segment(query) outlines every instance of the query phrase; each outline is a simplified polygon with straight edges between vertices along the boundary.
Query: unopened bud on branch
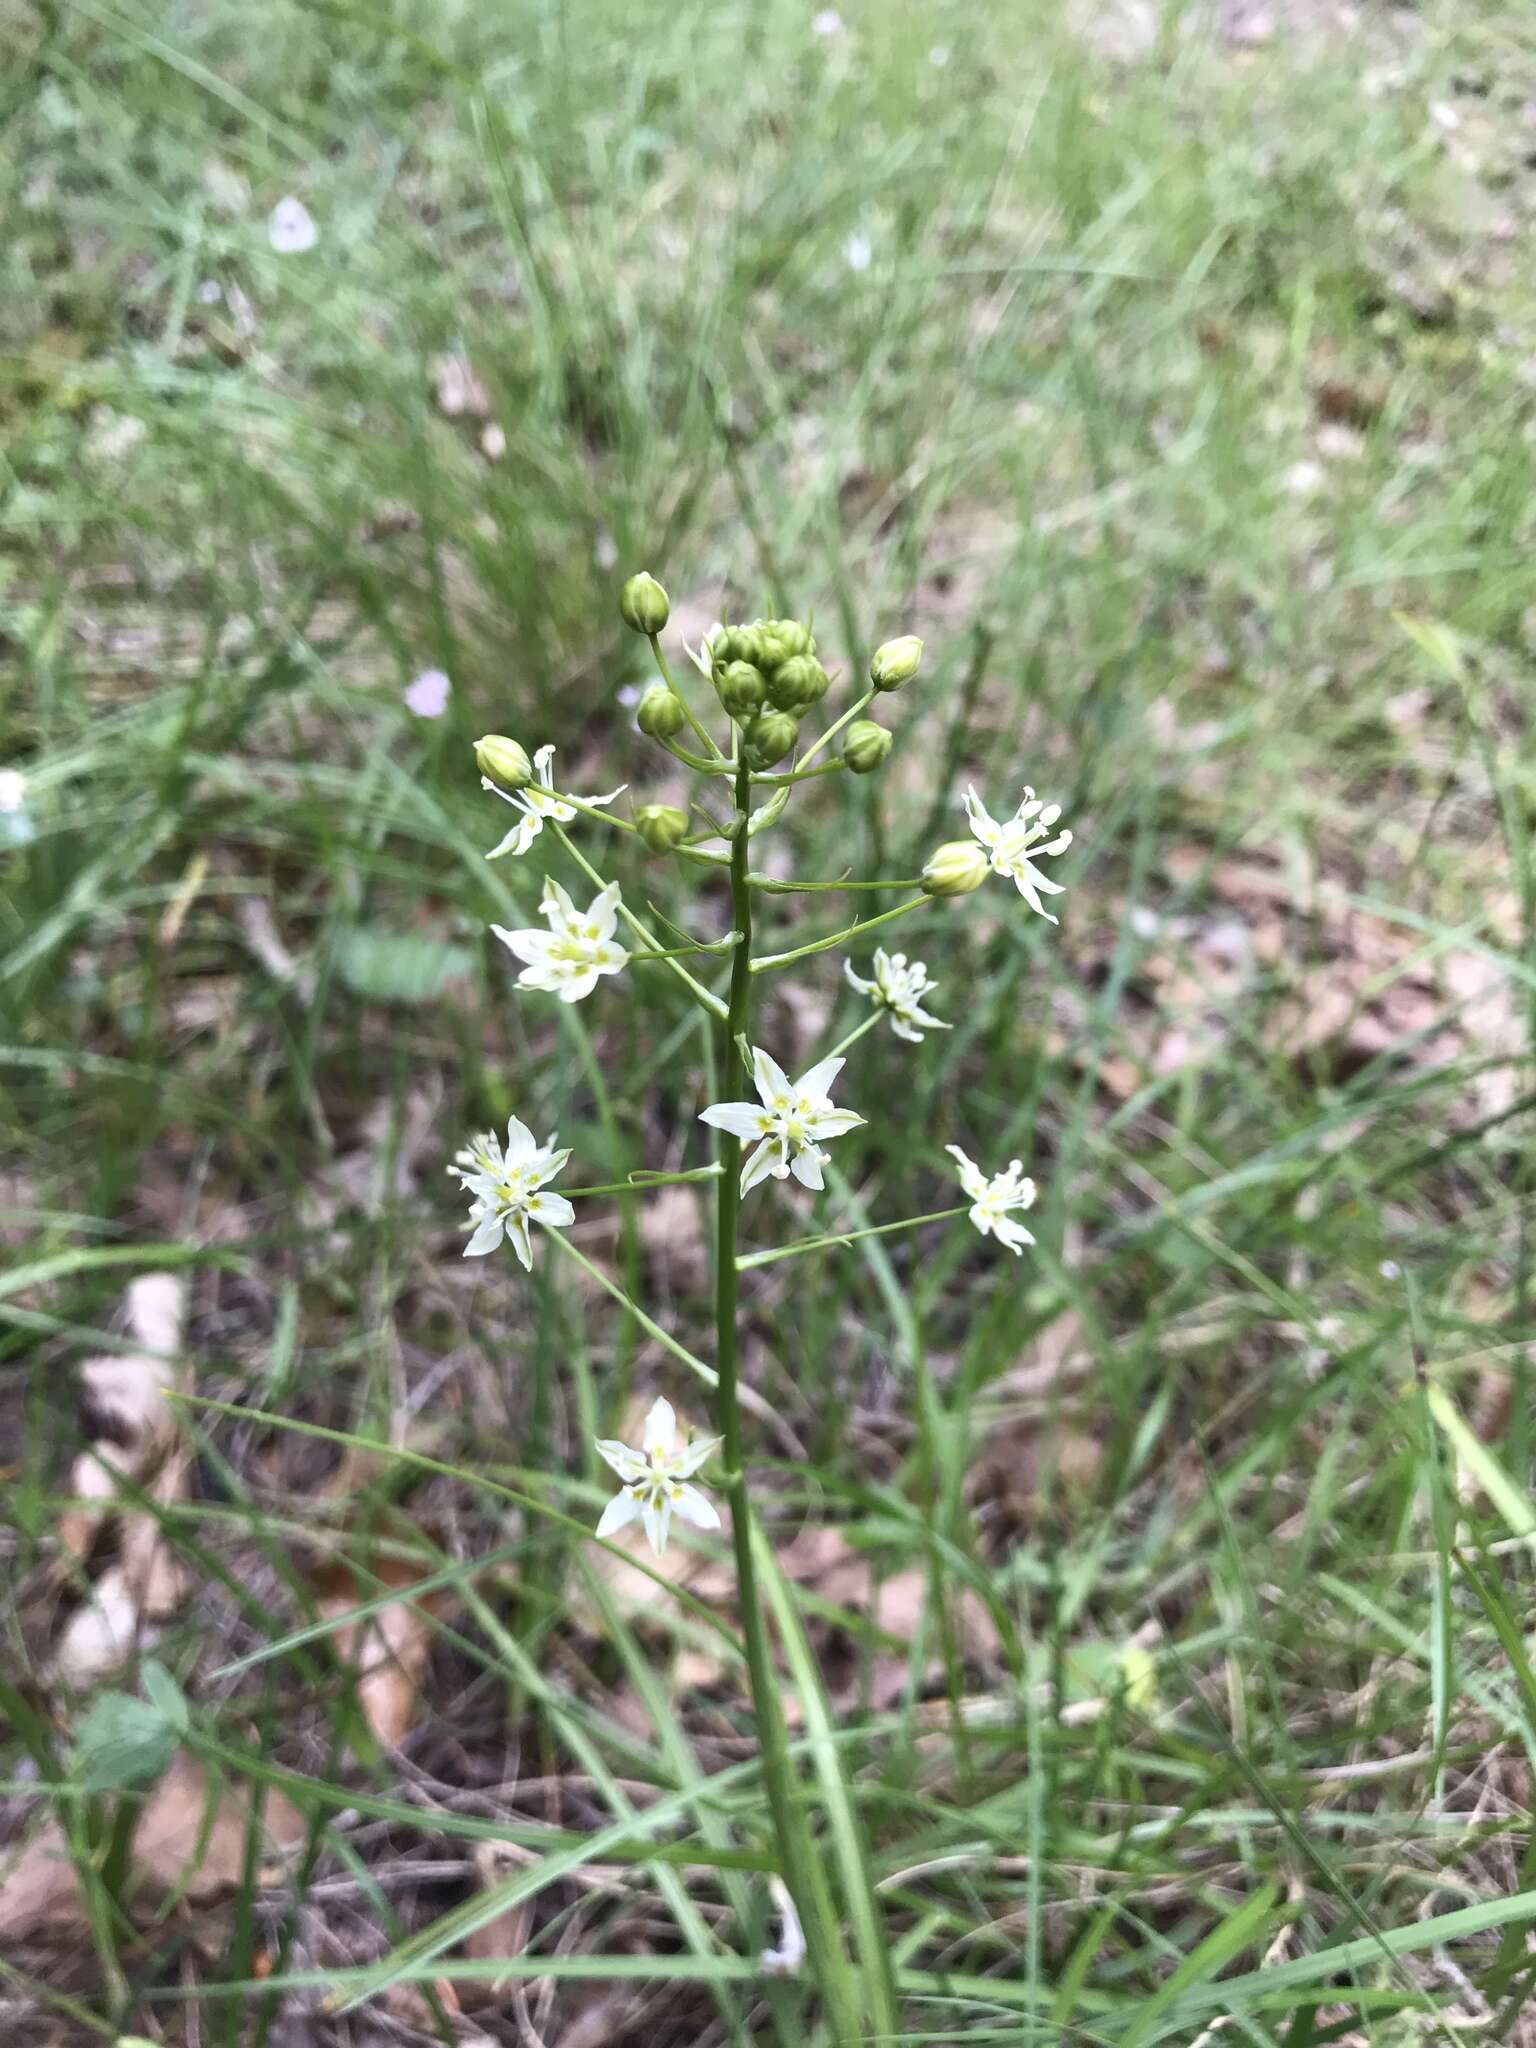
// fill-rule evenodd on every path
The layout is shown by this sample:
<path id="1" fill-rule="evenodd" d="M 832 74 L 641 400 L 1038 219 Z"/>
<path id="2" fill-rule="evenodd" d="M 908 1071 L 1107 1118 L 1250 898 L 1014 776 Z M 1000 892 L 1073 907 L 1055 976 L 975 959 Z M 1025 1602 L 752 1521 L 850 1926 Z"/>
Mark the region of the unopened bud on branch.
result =
<path id="1" fill-rule="evenodd" d="M 883 764 L 891 751 L 892 735 L 888 730 L 869 720 L 858 720 L 849 727 L 843 743 L 843 758 L 851 772 L 862 775 L 873 772 Z"/>
<path id="2" fill-rule="evenodd" d="M 619 607 L 624 622 L 635 631 L 651 636 L 660 633 L 667 624 L 670 609 L 667 595 L 663 587 L 649 573 L 641 572 L 627 579 L 621 589 Z"/>
<path id="3" fill-rule="evenodd" d="M 923 642 L 917 636 L 908 635 L 883 643 L 876 651 L 871 661 L 870 679 L 876 689 L 885 691 L 897 689 L 917 673 L 922 658 Z"/>
<path id="4" fill-rule="evenodd" d="M 987 854 L 976 841 L 956 841 L 941 845 L 931 854 L 922 871 L 922 885 L 926 894 L 935 897 L 951 897 L 966 894 L 978 888 L 987 877 L 990 867 Z"/>
<path id="5" fill-rule="evenodd" d="M 738 720 L 748 719 L 762 706 L 766 693 L 765 681 L 761 671 L 749 662 L 732 659 L 716 670 L 714 680 L 720 702 L 729 716 Z"/>
<path id="6" fill-rule="evenodd" d="M 770 710 L 764 712 L 754 720 L 746 735 L 749 758 L 754 766 L 761 769 L 771 768 L 791 752 L 798 735 L 798 721 L 786 712 Z"/>
<path id="7" fill-rule="evenodd" d="M 636 714 L 636 722 L 641 732 L 657 741 L 664 741 L 676 735 L 686 722 L 685 708 L 679 695 L 664 682 L 658 680 L 649 685 L 642 696 Z"/>
<path id="8" fill-rule="evenodd" d="M 790 712 L 804 712 L 825 694 L 829 681 L 826 672 L 813 655 L 797 654 L 784 659 L 773 671 L 768 682 L 768 695 L 777 709 Z"/>
<path id="9" fill-rule="evenodd" d="M 493 734 L 481 737 L 475 744 L 474 753 L 481 774 L 501 788 L 512 791 L 520 790 L 533 780 L 533 770 L 528 755 L 521 745 L 506 736 Z"/>
<path id="10" fill-rule="evenodd" d="M 681 809 L 663 804 L 648 804 L 637 809 L 634 819 L 637 834 L 650 853 L 661 854 L 671 852 L 681 843 L 688 831 L 688 816 Z"/>

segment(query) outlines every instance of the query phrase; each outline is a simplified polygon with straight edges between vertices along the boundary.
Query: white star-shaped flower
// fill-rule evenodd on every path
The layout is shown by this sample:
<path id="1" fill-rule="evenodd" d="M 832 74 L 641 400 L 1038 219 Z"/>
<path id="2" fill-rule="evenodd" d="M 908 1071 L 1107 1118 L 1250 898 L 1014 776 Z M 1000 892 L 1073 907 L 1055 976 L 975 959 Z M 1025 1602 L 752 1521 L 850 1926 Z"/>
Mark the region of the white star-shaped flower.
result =
<path id="1" fill-rule="evenodd" d="M 1023 1225 L 1012 1220 L 1008 1211 L 1033 1207 L 1037 1193 L 1035 1182 L 1024 1174 L 1020 1160 L 1012 1160 L 1006 1172 L 989 1178 L 959 1147 L 952 1144 L 945 1148 L 956 1161 L 961 1187 L 972 1203 L 968 1218 L 981 1235 L 992 1235 L 1017 1256 L 1036 1239 Z"/>
<path id="2" fill-rule="evenodd" d="M 740 1175 L 742 1194 L 769 1175 L 782 1180 L 792 1173 L 805 1186 L 814 1190 L 823 1187 L 822 1166 L 828 1158 L 815 1141 L 840 1135 L 865 1123 L 856 1112 L 833 1108 L 828 1090 L 845 1061 L 836 1055 L 822 1061 L 793 1083 L 761 1048 L 753 1048 L 753 1072 L 760 1103 L 738 1102 L 714 1105 L 701 1112 L 701 1120 L 745 1140 L 758 1140 Z"/>
<path id="3" fill-rule="evenodd" d="M 515 1117 L 508 1121 L 505 1150 L 492 1132 L 477 1137 L 457 1155 L 449 1170 L 473 1198 L 470 1209 L 471 1235 L 463 1256 L 482 1256 L 494 1250 L 506 1235 L 525 1269 L 532 1269 L 529 1220 L 551 1227 L 566 1226 L 574 1220 L 574 1206 L 562 1195 L 545 1191 L 545 1184 L 562 1171 L 570 1156 L 569 1148 L 557 1149 L 554 1138 L 541 1147 L 527 1126 Z"/>
<path id="4" fill-rule="evenodd" d="M 845 975 L 852 988 L 873 998 L 877 1006 L 889 1012 L 893 1031 L 908 1042 L 921 1043 L 925 1029 L 947 1029 L 953 1027 L 925 1012 L 920 1000 L 936 988 L 925 965 L 900 953 L 890 955 L 877 947 L 873 956 L 873 980 L 860 978 L 849 961 L 844 964 Z"/>
<path id="5" fill-rule="evenodd" d="M 534 765 L 538 780 L 515 792 L 504 790 L 486 777 L 482 777 L 482 786 L 522 813 L 520 821 L 486 857 L 495 859 L 509 852 L 519 856 L 526 853 L 541 831 L 545 820 L 567 823 L 577 815 L 574 809 L 555 794 L 552 767 L 555 747 L 546 744 L 535 752 Z M 610 805 L 627 785 L 621 785 L 608 795 L 585 797 L 581 801 L 592 808 Z"/>
<path id="6" fill-rule="evenodd" d="M 597 1440 L 596 1448 L 622 1482 L 621 1491 L 608 1503 L 594 1533 L 606 1539 L 639 1517 L 657 1556 L 665 1550 L 672 1514 L 701 1529 L 719 1528 L 719 1514 L 700 1488 L 688 1483 L 722 1441 L 717 1437 L 679 1444 L 675 1412 L 664 1398 L 656 1399 L 643 1426 L 642 1449 L 636 1450 L 616 1440 Z"/>
<path id="7" fill-rule="evenodd" d="M 563 886 L 546 878 L 540 908 L 550 928 L 547 933 L 534 929 L 513 931 L 492 924 L 491 931 L 525 964 L 518 978 L 518 987 L 556 993 L 563 1002 L 574 1003 L 591 993 L 600 976 L 622 972 L 630 956 L 613 938 L 619 907 L 619 884 L 610 882 L 583 913 L 578 911 Z"/>
<path id="8" fill-rule="evenodd" d="M 1059 855 L 1071 845 L 1073 834 L 1066 829 L 1043 845 L 1062 812 L 1058 804 L 1045 805 L 1028 785 L 1015 817 L 1001 824 L 991 817 L 973 787 L 967 789 L 963 802 L 975 837 L 988 852 L 993 871 L 1011 877 L 1032 909 L 1052 923 L 1059 921 L 1043 907 L 1039 892 L 1062 893 L 1062 885 L 1050 880 L 1034 864 L 1039 858 Z"/>

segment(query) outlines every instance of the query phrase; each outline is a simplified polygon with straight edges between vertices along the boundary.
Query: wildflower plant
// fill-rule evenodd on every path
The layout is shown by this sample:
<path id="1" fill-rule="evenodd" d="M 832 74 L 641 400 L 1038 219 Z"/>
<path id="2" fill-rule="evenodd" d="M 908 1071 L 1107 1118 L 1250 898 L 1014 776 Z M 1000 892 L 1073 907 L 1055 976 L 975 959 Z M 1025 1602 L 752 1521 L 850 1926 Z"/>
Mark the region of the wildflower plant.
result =
<path id="1" fill-rule="evenodd" d="M 618 604 L 624 623 L 648 640 L 658 674 L 637 705 L 637 731 L 695 776 L 690 808 L 632 799 L 630 817 L 613 808 L 626 788 L 586 797 L 563 788 L 549 744 L 532 753 L 508 736 L 486 735 L 475 748 L 484 788 L 519 813 L 488 859 L 558 848 L 596 893 L 584 909 L 554 877 L 544 879 L 541 910 L 547 930 L 491 928 L 521 964 L 517 989 L 575 1004 L 661 965 L 708 1016 L 718 1038 L 717 1072 L 744 1082 L 697 1112 L 714 1137 L 714 1159 L 675 1173 L 641 1172 L 608 1187 L 554 1188 L 571 1155 L 513 1118 L 504 1143 L 492 1133 L 472 1140 L 449 1168 L 470 1198 L 466 1254 L 483 1257 L 507 1240 L 524 1267 L 531 1267 L 536 1224 L 711 1390 L 716 1435 L 689 1439 L 664 1395 L 651 1408 L 638 1447 L 601 1439 L 596 1448 L 620 1481 L 594 1532 L 605 1539 L 636 1522 L 659 1555 L 678 1520 L 704 1531 L 721 1526 L 711 1489 L 728 1505 L 744 1650 L 789 1917 L 805 1928 L 806 1952 L 840 2041 L 859 2038 L 860 2016 L 838 2011 L 838 1940 L 797 1787 L 770 1649 L 767 1612 L 779 1612 L 777 1566 L 754 1515 L 739 1354 L 738 1301 L 743 1278 L 767 1263 L 964 1215 L 983 1236 L 1019 1257 L 1035 1240 L 1018 1219 L 1037 1195 L 1019 1160 L 994 1173 L 950 1143 L 964 1201 L 950 1208 L 853 1230 L 813 1234 L 744 1254 L 739 1244 L 743 1201 L 764 1202 L 769 1179 L 822 1191 L 831 1145 L 864 1122 L 853 1046 L 884 1019 L 918 1059 L 926 1035 L 951 1023 L 926 1007 L 940 992 L 924 961 L 864 946 L 867 936 L 926 907 L 975 892 L 994 874 L 1012 880 L 1033 911 L 1050 918 L 1040 896 L 1062 890 L 1037 864 L 1069 848 L 1058 810 L 1026 788 L 1013 818 L 997 823 L 973 788 L 963 798 L 972 836 L 938 846 L 911 879 L 786 879 L 765 873 L 754 857 L 797 793 L 821 777 L 878 772 L 893 747 L 890 727 L 865 714 L 918 673 L 923 643 L 907 634 L 882 644 L 856 699 L 809 739 L 832 683 L 809 623 L 777 617 L 715 627 L 688 657 L 714 698 L 716 717 L 708 721 L 675 678 L 660 644 L 670 611 L 663 586 L 645 574 L 625 583 Z M 714 1182 L 714 1364 L 699 1358 L 587 1258 L 568 1234 L 575 1200 L 683 1181 Z M 795 1079 L 754 1030 L 754 1000 L 764 978 L 841 950 L 847 982 L 870 1005 L 864 1019 Z M 666 943 L 576 841 L 588 827 L 646 857 L 677 859 L 729 897 L 729 928 L 720 939 Z M 765 906 L 778 898 L 902 891 L 894 907 L 762 949 L 757 940 Z"/>

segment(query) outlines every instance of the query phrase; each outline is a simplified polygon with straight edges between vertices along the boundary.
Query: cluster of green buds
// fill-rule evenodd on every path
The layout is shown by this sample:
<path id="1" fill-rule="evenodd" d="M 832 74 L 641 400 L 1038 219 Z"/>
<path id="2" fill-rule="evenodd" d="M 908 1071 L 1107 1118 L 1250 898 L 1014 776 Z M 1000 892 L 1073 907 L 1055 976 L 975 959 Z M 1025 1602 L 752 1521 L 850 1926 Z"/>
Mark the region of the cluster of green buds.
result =
<path id="1" fill-rule="evenodd" d="M 741 732 L 741 752 L 753 771 L 763 775 L 791 759 L 800 743 L 802 718 L 824 698 L 833 680 L 817 655 L 812 626 L 795 618 L 763 617 L 746 624 L 717 626 L 694 658 L 711 683 L 722 709 Z M 693 720 L 680 693 L 666 676 L 647 687 L 636 711 L 640 732 L 687 758 L 676 742 Z M 666 592 L 652 576 L 643 573 L 629 578 L 620 594 L 620 614 L 626 624 L 655 643 L 671 614 Z M 872 719 L 852 716 L 833 729 L 842 730 L 841 764 L 854 774 L 866 775 L 882 766 L 893 746 L 890 732 Z M 871 662 L 869 687 L 856 709 L 861 711 L 875 693 L 894 690 L 918 672 L 923 643 L 912 635 L 882 644 Z M 657 852 L 673 850 L 684 838 L 666 807 L 650 806 L 635 822 L 646 845 Z"/>

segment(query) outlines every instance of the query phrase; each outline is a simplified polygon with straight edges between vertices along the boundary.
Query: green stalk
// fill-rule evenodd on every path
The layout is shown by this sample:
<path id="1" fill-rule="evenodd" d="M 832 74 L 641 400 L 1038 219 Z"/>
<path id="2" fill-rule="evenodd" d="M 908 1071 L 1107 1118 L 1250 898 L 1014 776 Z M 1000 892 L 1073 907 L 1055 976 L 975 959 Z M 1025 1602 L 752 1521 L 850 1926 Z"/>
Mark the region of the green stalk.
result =
<path id="1" fill-rule="evenodd" d="M 878 1024 L 886 1013 L 883 1006 L 874 1009 L 855 1027 L 846 1034 L 832 1049 L 827 1057 L 836 1057 L 845 1054 L 850 1047 L 861 1039 Z"/>
<path id="2" fill-rule="evenodd" d="M 711 734 L 696 716 L 686 696 L 677 686 L 671 674 L 657 635 L 653 634 L 648 636 L 653 656 L 662 680 L 678 699 L 690 726 L 714 760 L 703 764 L 704 772 L 715 772 L 721 757 L 721 751 Z"/>
<path id="3" fill-rule="evenodd" d="M 672 971 L 685 985 L 698 1003 L 716 1017 L 724 1017 L 725 1011 L 718 998 L 700 984 L 675 958 L 668 962 Z M 557 822 L 551 820 L 551 828 L 556 838 L 576 864 L 600 890 L 604 885 L 603 877 L 595 870 Z M 631 913 L 621 900 L 618 906 L 619 914 L 642 943 L 648 953 L 655 954 L 664 952 L 652 933 Z"/>
<path id="4" fill-rule="evenodd" d="M 739 1275 L 737 1267 L 742 1139 L 722 1131 L 717 1152 L 721 1168 L 716 1217 L 716 1340 L 718 1376 L 716 1411 L 729 1504 L 745 1652 L 766 1787 L 782 1875 L 796 1905 L 836 2038 L 856 2041 L 838 2022 L 844 1971 L 829 1951 L 822 1909 L 824 1898 L 810 1868 L 801 1815 L 754 1557 L 752 1512 L 744 1467 L 737 1341 Z M 748 876 L 748 820 L 752 777 L 743 754 L 737 766 L 731 845 L 732 924 L 740 936 L 733 956 L 727 1016 L 719 1031 L 719 1057 L 724 1073 L 736 1070 L 739 1044 L 750 1042 L 752 902 Z"/>
<path id="5" fill-rule="evenodd" d="M 838 932 L 781 953 L 762 956 L 750 963 L 750 973 L 759 973 L 841 945 L 854 938 L 879 927 L 932 901 L 927 895 L 920 895 L 880 914 L 853 924 Z"/>
<path id="6" fill-rule="evenodd" d="M 862 1240 L 910 1230 L 929 1223 L 949 1220 L 967 1213 L 968 1205 L 962 1204 L 947 1209 L 901 1219 L 895 1222 L 838 1233 L 823 1234 L 793 1241 L 788 1244 L 741 1257 L 737 1261 L 737 1272 L 745 1272 L 812 1251 L 851 1245 Z"/>

